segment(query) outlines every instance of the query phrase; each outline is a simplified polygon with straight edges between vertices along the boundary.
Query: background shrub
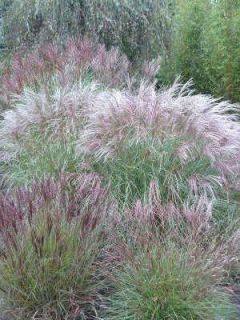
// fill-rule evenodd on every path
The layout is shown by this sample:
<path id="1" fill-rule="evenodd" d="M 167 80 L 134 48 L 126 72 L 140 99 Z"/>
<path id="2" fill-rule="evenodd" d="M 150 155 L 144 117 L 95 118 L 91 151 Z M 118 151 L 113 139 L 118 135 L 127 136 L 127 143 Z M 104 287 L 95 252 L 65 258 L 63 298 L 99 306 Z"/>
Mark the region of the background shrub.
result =
<path id="1" fill-rule="evenodd" d="M 207 16 L 208 18 L 206 21 L 202 35 L 203 59 L 203 71 L 206 75 L 203 80 L 207 80 L 209 89 L 205 86 L 205 92 L 207 90 L 216 96 L 225 96 L 223 97 L 235 101 L 240 101 L 240 82 L 239 78 L 240 68 L 240 61 L 239 57 L 240 51 L 240 43 L 239 45 L 240 33 L 239 27 L 240 19 L 240 7 L 238 2 L 233 0 L 228 1 L 222 0 L 215 3 Z"/>
<path id="2" fill-rule="evenodd" d="M 201 85 L 202 81 L 201 81 L 203 69 L 202 64 L 203 56 L 202 58 L 201 36 L 204 22 L 206 18 L 206 14 L 209 1 L 207 0 L 198 0 L 193 2 L 186 0 L 181 0 L 176 2 L 174 9 L 174 16 L 172 20 L 169 52 L 165 55 L 165 59 L 160 72 L 160 76 L 163 80 L 171 82 L 173 81 L 177 74 L 181 74 L 185 81 L 193 78 L 196 86 Z"/>
<path id="3" fill-rule="evenodd" d="M 132 60 L 151 58 L 167 46 L 168 40 L 169 18 L 168 20 L 169 1 L 165 0 L 158 1 L 140 0 L 126 0 L 122 1 L 114 0 L 105 0 L 100 2 L 96 0 L 77 0 L 73 1 L 65 0 L 44 1 L 30 0 L 14 0 L 8 8 L 7 13 L 4 19 L 4 33 L 7 46 L 15 48 L 24 44 L 31 44 L 58 38 L 66 38 L 67 35 L 86 34 L 103 43 L 109 48 L 112 46 L 116 46 Z"/>
<path id="4" fill-rule="evenodd" d="M 239 77 L 240 59 L 239 61 L 240 49 L 239 43 L 240 35 L 239 31 L 240 15 L 240 7 L 238 1 L 230 1 L 224 0 L 212 1 L 208 0 L 196 1 L 181 0 L 176 2 L 174 11 L 175 13 L 172 19 L 172 24 L 169 49 L 162 64 L 159 77 L 160 82 L 167 83 L 174 81 L 176 74 L 181 74 L 184 80 L 192 78 L 197 89 L 204 93 L 210 93 L 216 96 L 222 96 L 233 101 L 240 101 L 239 88 Z"/>

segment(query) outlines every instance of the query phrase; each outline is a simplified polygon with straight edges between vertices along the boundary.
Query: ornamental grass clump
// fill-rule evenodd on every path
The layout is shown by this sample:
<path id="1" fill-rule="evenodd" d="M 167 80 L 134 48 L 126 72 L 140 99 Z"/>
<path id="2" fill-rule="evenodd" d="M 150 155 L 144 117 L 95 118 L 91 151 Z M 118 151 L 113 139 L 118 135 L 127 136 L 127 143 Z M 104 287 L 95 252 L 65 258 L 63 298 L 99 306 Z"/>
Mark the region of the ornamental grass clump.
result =
<path id="1" fill-rule="evenodd" d="M 230 296 L 226 293 L 221 293 L 219 288 L 212 286 L 212 281 L 214 278 L 213 270 L 209 271 L 202 256 L 196 259 L 192 256 L 192 252 L 191 248 L 180 248 L 175 244 L 171 242 L 167 242 L 163 246 L 149 243 L 144 249 L 140 246 L 134 249 L 126 247 L 130 256 L 119 267 L 113 271 L 112 277 L 114 285 L 113 294 L 109 299 L 106 309 L 106 316 L 104 319 L 114 320 L 121 319 L 133 319 L 146 320 L 154 319 L 158 320 L 167 319 L 175 320 L 186 319 L 205 319 L 214 320 L 219 315 L 223 319 L 236 319 L 236 314 L 234 310 L 234 306 L 230 304 Z"/>
<path id="2" fill-rule="evenodd" d="M 24 143 L 21 144 L 21 149 L 9 157 L 10 153 L 8 153 L 8 158 L 3 159 L 0 165 L 0 169 L 2 173 L 2 179 L 7 189 L 14 189 L 17 187 L 29 185 L 31 184 L 33 179 L 40 179 L 47 175 L 58 179 L 62 172 L 69 173 L 76 173 L 78 170 L 80 158 L 75 155 L 75 151 L 74 142 L 71 137 L 66 141 L 54 141 L 40 136 L 42 135 L 38 132 L 25 138 Z"/>
<path id="3" fill-rule="evenodd" d="M 114 194 L 120 202 L 129 204 L 138 198 L 143 199 L 151 180 L 156 180 L 159 186 L 162 201 L 178 203 L 184 202 L 189 196 L 198 196 L 203 194 L 214 199 L 223 190 L 234 187 L 239 171 L 239 166 L 238 162 L 240 151 L 239 135 L 240 127 L 234 114 L 227 114 L 227 110 L 231 110 L 235 107 L 227 102 L 220 102 L 208 96 L 192 94 L 189 84 L 183 85 L 176 83 L 172 87 L 158 91 L 151 85 L 141 85 L 137 92 L 107 91 L 98 94 L 94 106 L 87 111 L 86 124 L 79 138 L 77 148 L 79 154 L 85 154 L 93 164 L 93 170 L 99 173 L 111 187 Z"/>
<path id="4" fill-rule="evenodd" d="M 152 181 L 150 187 L 147 201 L 143 202 L 139 200 L 135 203 L 132 209 L 128 210 L 119 219 L 117 231 L 114 236 L 114 241 L 113 249 L 108 252 L 107 259 L 109 263 L 109 270 L 107 276 L 111 285 L 111 289 L 105 300 L 105 305 L 103 311 L 103 319 L 137 319 L 141 320 L 154 319 L 158 320 L 165 319 L 179 320 L 184 319 L 233 319 L 237 317 L 236 310 L 231 301 L 231 291 L 225 285 L 229 280 L 229 272 L 239 260 L 239 233 L 234 230 L 228 240 L 220 235 L 213 236 L 212 229 L 212 203 L 206 198 L 200 198 L 190 205 L 186 203 L 184 208 L 176 207 L 173 203 L 163 204 L 159 197 L 160 193 L 154 181 Z"/>
<path id="5" fill-rule="evenodd" d="M 0 194 L 1 253 L 0 266 L 1 271 L 0 284 L 6 309 L 17 319 L 89 319 L 97 315 L 98 304 L 100 300 L 100 290 L 103 284 L 98 271 L 98 260 L 100 259 L 105 235 L 105 226 L 111 205 L 107 198 L 107 190 L 102 188 L 99 178 L 93 175 L 79 177 L 63 175 L 58 182 L 51 178 L 46 178 L 40 181 L 34 181 L 30 187 L 18 189 L 14 194 Z"/>

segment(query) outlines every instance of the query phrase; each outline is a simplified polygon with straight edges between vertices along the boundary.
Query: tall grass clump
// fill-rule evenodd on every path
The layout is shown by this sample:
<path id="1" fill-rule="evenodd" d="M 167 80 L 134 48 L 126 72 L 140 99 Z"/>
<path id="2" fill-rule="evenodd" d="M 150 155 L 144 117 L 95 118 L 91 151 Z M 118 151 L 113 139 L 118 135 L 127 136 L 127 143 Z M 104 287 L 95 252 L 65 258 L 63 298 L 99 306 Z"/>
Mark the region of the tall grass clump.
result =
<path id="1" fill-rule="evenodd" d="M 1 252 L 0 267 L 1 271 L 0 282 L 5 307 L 16 319 L 85 319 L 97 316 L 98 304 L 100 300 L 100 291 L 103 285 L 99 275 L 98 266 L 104 239 L 104 225 L 107 221 L 107 214 L 109 210 L 109 203 L 107 199 L 107 191 L 101 188 L 99 179 L 92 175 L 81 177 L 79 181 L 72 177 L 62 175 L 58 182 L 49 177 L 39 181 L 34 181 L 30 187 L 18 189 L 14 194 L 1 194 L 0 198 L 1 206 L 0 212 L 1 228 Z"/>
<path id="2" fill-rule="evenodd" d="M 164 319 L 216 319 L 218 312 L 221 316 L 221 319 L 235 319 L 234 308 L 230 303 L 227 295 L 221 294 L 210 289 L 211 276 L 209 271 L 204 270 L 204 267 L 199 260 L 193 261 L 189 248 L 180 249 L 173 244 L 169 243 L 163 249 L 153 245 L 145 249 L 140 248 L 136 250 L 131 258 L 115 271 L 113 276 L 115 288 L 115 292 L 109 300 L 108 313 L 105 319 L 138 319 L 140 320 L 155 319 L 159 320 Z"/>
<path id="3" fill-rule="evenodd" d="M 86 125 L 83 129 L 77 147 L 78 152 L 86 155 L 93 164 L 93 170 L 99 173 L 111 187 L 116 197 L 123 203 L 131 203 L 138 198 L 143 199 L 151 180 L 157 181 L 161 195 L 163 201 L 184 202 L 189 195 L 196 196 L 203 193 L 209 197 L 217 197 L 222 190 L 236 183 L 235 179 L 238 174 L 239 143 L 238 138 L 240 128 L 233 115 L 224 114 L 235 106 L 224 102 L 219 102 L 205 95 L 193 95 L 188 84 L 184 86 L 175 83 L 174 87 L 157 91 L 151 86 L 142 85 L 137 93 L 112 91 L 100 93 L 96 99 L 97 108 L 89 109 Z"/>
<path id="4" fill-rule="evenodd" d="M 161 69 L 159 75 L 160 82 L 166 83 L 173 82 L 177 74 L 181 74 L 186 82 L 189 78 L 193 78 L 196 88 L 203 93 L 210 93 L 217 97 L 221 96 L 232 101 L 240 101 L 239 88 L 239 77 L 238 77 L 240 65 L 239 58 L 240 48 L 239 43 L 240 35 L 238 26 L 240 21 L 240 4 L 236 1 L 229 1 L 225 0 L 215 1 L 206 0 L 200 1 L 196 1 L 180 0 L 175 3 L 174 10 L 175 13 L 172 17 L 171 30 L 171 34 L 169 42 L 169 49 L 163 60 Z"/>
<path id="5" fill-rule="evenodd" d="M 228 243 L 220 236 L 212 237 L 211 230 L 212 207 L 206 198 L 199 199 L 194 206 L 180 209 L 172 205 L 162 205 L 160 200 L 156 193 L 158 189 L 152 185 L 149 192 L 150 196 L 146 204 L 139 201 L 134 205 L 132 210 L 122 218 L 120 225 L 123 224 L 116 236 L 114 249 L 109 254 L 110 271 L 108 276 L 113 286 L 107 299 L 103 319 L 158 319 L 215 319 L 219 317 L 223 319 L 236 319 L 236 311 L 230 300 L 230 292 L 224 289 L 223 285 L 227 280 L 228 269 L 238 258 L 237 235 L 234 235 L 236 246 L 233 245 L 234 241 Z M 115 267 L 111 268 L 114 263 Z"/>
<path id="6" fill-rule="evenodd" d="M 109 48 L 115 45 L 133 61 L 148 59 L 159 55 L 159 51 L 164 50 L 168 43 L 169 19 L 171 8 L 169 1 L 129 0 L 120 1 L 114 0 L 104 0 L 100 2 L 96 0 L 87 1 L 83 0 L 70 1 L 66 0 L 43 1 L 29 0 L 14 0 L 7 9 L 4 19 L 4 39 L 7 46 L 11 48 L 15 48 L 19 46 L 30 45 L 41 42 L 50 41 L 54 39 L 64 40 L 69 35 L 79 35 L 79 34 L 91 36 L 95 40 L 104 44 Z"/>
<path id="7" fill-rule="evenodd" d="M 14 188 L 20 186 L 31 184 L 33 178 L 41 178 L 46 175 L 58 178 L 61 174 L 61 172 L 70 173 L 76 173 L 78 170 L 78 162 L 80 158 L 76 156 L 74 148 L 74 142 L 69 139 L 68 141 L 57 141 L 55 142 L 41 138 L 40 139 L 41 134 L 28 137 L 28 141 L 29 145 L 27 147 L 27 141 L 25 140 L 21 150 L 20 150 L 13 156 L 9 156 L 3 160 L 0 166 L 2 173 L 2 179 L 8 186 L 8 188 Z"/>

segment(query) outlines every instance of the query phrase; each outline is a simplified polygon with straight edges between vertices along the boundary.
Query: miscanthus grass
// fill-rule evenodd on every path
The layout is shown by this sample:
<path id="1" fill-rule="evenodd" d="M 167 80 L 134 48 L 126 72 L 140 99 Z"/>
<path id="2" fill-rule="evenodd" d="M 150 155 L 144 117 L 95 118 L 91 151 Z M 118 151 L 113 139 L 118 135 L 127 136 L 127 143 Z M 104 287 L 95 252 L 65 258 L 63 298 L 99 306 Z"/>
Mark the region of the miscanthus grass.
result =
<path id="1" fill-rule="evenodd" d="M 177 83 L 172 87 L 158 91 L 151 85 L 141 85 L 137 92 L 117 91 L 100 92 L 96 97 L 95 105 L 86 111 L 86 124 L 83 128 L 78 141 L 77 150 L 79 154 L 85 154 L 93 164 L 93 169 L 100 173 L 111 187 L 115 196 L 121 201 L 129 204 L 138 198 L 143 198 L 151 180 L 156 179 L 158 183 L 163 201 L 169 201 L 178 202 L 185 201 L 186 197 L 204 194 L 216 199 L 220 191 L 229 192 L 230 188 L 237 188 L 237 178 L 239 174 L 239 167 L 238 162 L 240 147 L 238 136 L 240 128 L 235 115 L 226 113 L 236 107 L 226 102 L 220 102 L 208 96 L 200 95 L 194 95 L 190 87 L 191 83 L 184 85 Z"/>

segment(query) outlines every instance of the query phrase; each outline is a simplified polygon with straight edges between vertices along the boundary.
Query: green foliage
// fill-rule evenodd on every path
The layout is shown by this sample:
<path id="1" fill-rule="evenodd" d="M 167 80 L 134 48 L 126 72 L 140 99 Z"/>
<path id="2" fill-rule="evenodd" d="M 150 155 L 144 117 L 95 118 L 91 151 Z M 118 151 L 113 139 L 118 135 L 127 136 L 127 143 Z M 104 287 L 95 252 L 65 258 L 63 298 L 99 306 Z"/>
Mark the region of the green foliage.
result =
<path id="1" fill-rule="evenodd" d="M 240 82 L 239 78 L 240 66 L 240 61 L 239 57 L 240 53 L 240 32 L 239 28 L 240 20 L 240 5 L 238 1 L 232 0 L 229 1 L 221 0 L 214 5 L 207 16 L 208 18 L 204 27 L 202 34 L 203 62 L 203 72 L 207 75 L 203 78 L 208 81 L 209 89 L 210 92 L 217 96 L 223 96 L 234 101 L 240 101 Z"/>
<path id="2" fill-rule="evenodd" d="M 175 14 L 172 21 L 172 29 L 169 50 L 165 57 L 159 77 L 160 82 L 167 83 L 174 81 L 176 74 L 181 74 L 184 80 L 193 78 L 195 86 L 199 91 L 206 93 L 210 93 L 216 96 L 222 96 L 233 101 L 240 101 L 239 87 L 240 85 L 239 79 L 240 61 L 239 62 L 240 48 L 239 42 L 240 36 L 239 28 L 240 20 L 240 6 L 238 1 L 218 0 L 220 1 L 200 0 L 195 1 L 181 0 L 176 3 L 175 10 Z"/>
<path id="3" fill-rule="evenodd" d="M 217 173 L 215 169 L 211 168 L 210 161 L 207 157 L 202 154 L 200 141 L 199 144 L 199 149 L 195 148 L 189 152 L 189 158 L 186 163 L 182 161 L 178 152 L 183 142 L 184 138 L 178 138 L 169 134 L 161 140 L 160 138 L 150 137 L 138 140 L 128 136 L 118 152 L 118 155 L 105 161 L 96 161 L 93 165 L 93 170 L 105 178 L 105 182 L 109 184 L 114 196 L 123 204 L 129 205 L 138 199 L 144 199 L 148 192 L 150 181 L 156 181 L 159 187 L 160 197 L 165 204 L 172 200 L 175 203 L 182 203 L 190 196 L 189 187 L 189 179 L 194 175 L 200 175 L 203 181 L 205 179 L 210 183 L 212 188 L 217 191 L 219 186 L 214 182 L 214 177 Z"/>
<path id="4" fill-rule="evenodd" d="M 12 1 L 10 0 L 0 0 L 0 9 L 4 11 L 4 10 L 8 10 L 7 9 L 11 4 Z"/>
<path id="5" fill-rule="evenodd" d="M 207 319 L 211 320 L 215 319 L 220 309 L 221 319 L 234 319 L 234 313 L 231 308 L 227 296 L 216 291 L 211 291 L 210 287 L 211 279 L 211 271 L 205 269 L 204 262 L 191 256 L 191 248 L 179 248 L 171 242 L 166 242 L 160 246 L 154 245 L 144 248 L 135 248 L 134 257 L 130 255 L 130 259 L 122 264 L 118 269 L 113 272 L 114 290 L 110 298 L 105 319 L 118 320 L 118 319 L 129 320 L 160 320 L 167 319 L 172 320 Z"/>
<path id="6" fill-rule="evenodd" d="M 205 18 L 207 0 L 199 0 L 191 2 L 187 0 L 179 0 L 175 6 L 175 14 L 173 20 L 170 48 L 169 57 L 166 57 L 168 65 L 166 70 L 164 69 L 163 75 L 166 79 L 172 81 L 175 77 L 177 73 L 181 73 L 184 79 L 189 79 L 193 77 L 195 81 L 195 75 L 201 76 L 202 67 L 201 54 L 201 44 L 199 40 L 202 30 L 202 25 Z"/>

